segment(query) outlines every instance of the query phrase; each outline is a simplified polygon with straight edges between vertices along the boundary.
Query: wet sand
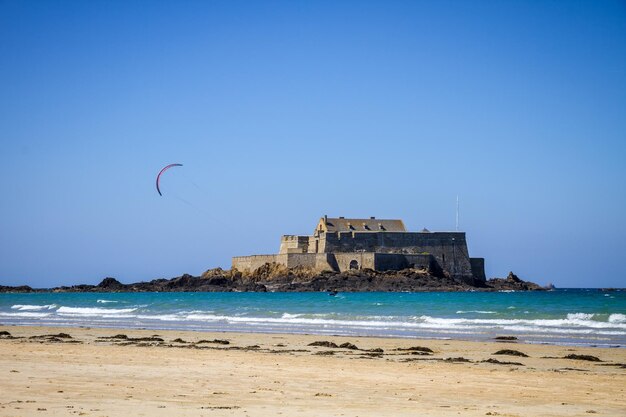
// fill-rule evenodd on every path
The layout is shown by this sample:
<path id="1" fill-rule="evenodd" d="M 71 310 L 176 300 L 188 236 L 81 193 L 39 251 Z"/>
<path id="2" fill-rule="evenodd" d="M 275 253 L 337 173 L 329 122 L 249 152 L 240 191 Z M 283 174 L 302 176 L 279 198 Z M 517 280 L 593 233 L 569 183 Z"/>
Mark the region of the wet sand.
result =
<path id="1" fill-rule="evenodd" d="M 522 344 L 514 342 L 479 342 L 330 336 L 109 329 L 0 326 L 0 416 L 278 416 L 486 416 L 626 416 L 626 349 L 589 348 Z"/>

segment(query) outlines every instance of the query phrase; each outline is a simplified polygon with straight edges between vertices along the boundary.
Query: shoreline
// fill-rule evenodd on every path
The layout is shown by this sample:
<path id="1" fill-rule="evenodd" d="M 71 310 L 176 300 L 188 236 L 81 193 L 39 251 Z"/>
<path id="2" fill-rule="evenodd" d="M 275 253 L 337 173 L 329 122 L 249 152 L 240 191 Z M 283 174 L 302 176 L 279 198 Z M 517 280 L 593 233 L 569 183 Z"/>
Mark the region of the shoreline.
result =
<path id="1" fill-rule="evenodd" d="M 597 414 L 615 416 L 626 413 L 626 351 L 621 349 L 524 344 L 519 343 L 280 334 L 146 330 L 99 328 L 0 326 L 0 333 L 7 332 L 0 341 L 0 415 L 87 415 L 104 416 L 145 414 L 150 415 L 271 416 L 280 414 L 301 416 L 340 415 L 350 416 L 411 415 L 418 413 L 437 416 L 459 415 L 560 416 Z M 494 354 L 501 350 L 517 351 L 529 356 Z M 566 360 L 567 355 L 583 355 Z M 591 361 L 589 357 L 597 357 L 601 362 Z M 309 346 L 315 342 L 324 342 L 319 346 Z"/>
<path id="2" fill-rule="evenodd" d="M 43 324 L 39 325 L 25 324 L 12 324 L 0 323 L 0 331 L 10 328 L 28 328 L 77 330 L 109 330 L 119 332 L 168 332 L 198 334 L 246 335 L 281 336 L 301 336 L 322 338 L 327 337 L 374 339 L 390 340 L 418 341 L 442 341 L 447 342 L 451 341 L 465 343 L 508 343 L 522 345 L 550 346 L 568 348 L 615 349 L 626 349 L 626 345 L 605 343 L 549 342 L 540 342 L 524 339 L 524 335 L 520 334 L 512 336 L 508 333 L 493 337 L 478 339 L 480 338 L 441 336 L 434 336 L 412 335 L 408 336 L 388 335 L 349 334 L 348 332 L 317 333 L 309 329 L 301 332 L 288 332 L 280 330 L 273 331 L 253 330 L 213 330 L 159 326 L 148 327 L 142 324 L 136 327 L 125 327 L 91 324 L 87 325 L 81 324 L 69 324 L 57 325 Z"/>
<path id="3" fill-rule="evenodd" d="M 0 324 L 14 325 L 127 328 L 131 329 L 178 330 L 272 333 L 354 335 L 393 338 L 489 341 L 498 336 L 516 336 L 525 343 L 579 346 L 626 347 L 626 299 L 623 292 L 607 294 L 595 291 L 546 291 L 517 293 L 340 293 L 333 297 L 323 293 L 124 293 L 0 294 Z"/>

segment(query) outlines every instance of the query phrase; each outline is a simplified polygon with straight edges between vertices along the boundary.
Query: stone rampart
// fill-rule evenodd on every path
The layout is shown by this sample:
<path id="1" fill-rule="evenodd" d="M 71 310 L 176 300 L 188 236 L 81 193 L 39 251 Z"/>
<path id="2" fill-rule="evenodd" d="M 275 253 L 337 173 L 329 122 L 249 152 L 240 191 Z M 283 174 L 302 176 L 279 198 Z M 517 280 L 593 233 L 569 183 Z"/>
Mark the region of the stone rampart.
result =
<path id="1" fill-rule="evenodd" d="M 343 253 L 334 253 L 333 256 L 336 261 L 338 271 L 346 271 L 352 269 L 375 269 L 375 253 L 365 253 L 353 252 L 351 253 L 345 252 Z"/>
<path id="2" fill-rule="evenodd" d="M 232 258 L 232 267 L 240 271 L 253 271 L 267 263 L 273 263 L 282 264 L 287 266 L 287 255 L 278 254 L 280 255 L 262 255 L 240 256 Z"/>
<path id="3" fill-rule="evenodd" d="M 486 280 L 485 270 L 484 265 L 484 258 L 470 258 L 470 262 L 472 271 L 473 278 L 481 282 L 485 282 Z"/>
<path id="4" fill-rule="evenodd" d="M 434 258 L 430 255 L 414 254 L 402 254 L 380 253 L 375 253 L 375 270 L 379 271 L 394 270 L 399 270 L 409 268 L 431 270 L 431 263 L 434 262 Z"/>
<path id="5" fill-rule="evenodd" d="M 362 251 L 366 252 L 423 255 L 432 255 L 442 270 L 448 271 L 450 275 L 457 277 L 472 277 L 472 271 L 464 232 L 435 232 L 431 233 L 409 232 L 341 232 L 337 233 L 325 233 L 325 252 L 335 253 L 356 252 Z"/>
<path id="6" fill-rule="evenodd" d="M 321 272 L 325 270 L 344 271 L 351 269 L 398 270 L 408 268 L 427 269 L 438 275 L 445 274 L 468 282 L 485 281 L 484 258 L 470 258 L 464 232 L 434 232 L 378 231 L 361 231 L 321 232 L 317 228 L 313 236 L 286 235 L 281 238 L 279 255 L 261 255 L 238 257 L 233 258 L 232 266 L 240 270 L 254 270 L 268 263 L 276 263 L 291 268 L 302 266 Z"/>

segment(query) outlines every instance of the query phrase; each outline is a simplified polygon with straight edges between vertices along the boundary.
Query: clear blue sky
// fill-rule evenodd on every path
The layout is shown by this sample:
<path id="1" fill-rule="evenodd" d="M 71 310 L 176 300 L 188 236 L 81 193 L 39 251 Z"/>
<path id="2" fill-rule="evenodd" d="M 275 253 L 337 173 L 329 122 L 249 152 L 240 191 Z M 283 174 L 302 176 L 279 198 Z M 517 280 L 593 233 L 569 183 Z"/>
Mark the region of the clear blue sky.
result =
<path id="1" fill-rule="evenodd" d="M 505 276 L 511 269 L 525 279 L 565 287 L 626 285 L 626 4 L 622 1 L 386 1 L 184 2 L 99 1 L 0 1 L 0 285 L 48 286 L 98 282 L 107 275 L 129 282 L 201 272 L 214 266 L 230 267 L 230 256 L 277 252 L 281 234 L 309 234 L 321 215 L 402 218 L 410 229 L 454 230 L 456 195 L 461 201 L 461 228 L 467 232 L 471 256 L 485 257 L 488 277 Z M 185 164 L 163 178 L 163 197 L 158 196 L 153 182 L 161 166 L 176 162 Z"/>

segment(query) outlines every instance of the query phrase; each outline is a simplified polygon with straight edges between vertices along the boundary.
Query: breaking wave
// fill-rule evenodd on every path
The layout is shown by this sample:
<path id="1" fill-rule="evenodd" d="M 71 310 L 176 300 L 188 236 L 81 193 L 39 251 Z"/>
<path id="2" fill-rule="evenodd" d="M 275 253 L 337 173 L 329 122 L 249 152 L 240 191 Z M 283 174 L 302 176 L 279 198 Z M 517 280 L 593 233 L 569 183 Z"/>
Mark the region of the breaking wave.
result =
<path id="1" fill-rule="evenodd" d="M 608 319 L 609 322 L 612 323 L 626 323 L 626 316 L 625 314 L 621 314 L 617 313 L 615 314 L 611 314 Z"/>
<path id="2" fill-rule="evenodd" d="M 111 315 L 124 314 L 131 313 L 137 310 L 136 308 L 119 309 L 97 308 L 70 307 L 61 306 L 56 312 L 57 314 L 66 315 L 79 315 L 88 316 Z"/>
<path id="3" fill-rule="evenodd" d="M 497 312 L 493 311 L 474 310 L 462 311 L 464 310 L 462 310 L 456 311 L 456 314 L 466 314 L 470 313 L 485 314 L 497 314 Z"/>
<path id="4" fill-rule="evenodd" d="M 51 313 L 47 313 L 27 312 L 16 312 L 14 313 L 0 312 L 0 316 L 5 317 L 12 317 L 33 318 L 42 318 L 47 317 L 51 315 Z"/>
<path id="5" fill-rule="evenodd" d="M 22 311 L 32 311 L 49 310 L 53 309 L 57 307 L 55 304 L 43 305 L 21 305 L 17 304 L 19 305 L 14 305 L 10 308 Z"/>

